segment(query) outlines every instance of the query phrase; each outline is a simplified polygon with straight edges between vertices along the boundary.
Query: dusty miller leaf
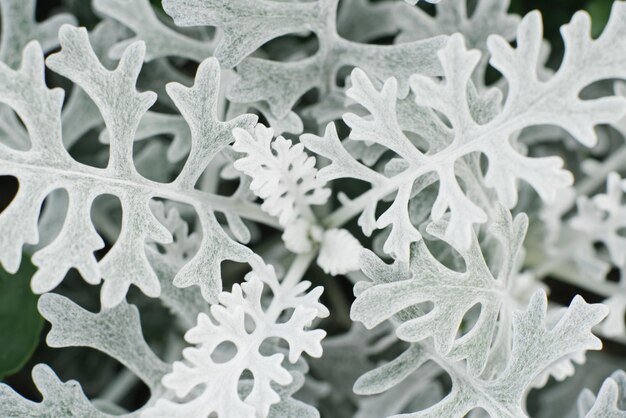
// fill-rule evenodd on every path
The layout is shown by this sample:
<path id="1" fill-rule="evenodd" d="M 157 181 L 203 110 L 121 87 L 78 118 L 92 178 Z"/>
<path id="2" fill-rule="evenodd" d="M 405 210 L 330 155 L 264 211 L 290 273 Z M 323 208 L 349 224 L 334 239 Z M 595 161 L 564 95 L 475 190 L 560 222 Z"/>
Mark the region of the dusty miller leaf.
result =
<path id="1" fill-rule="evenodd" d="M 142 64 L 144 47 L 140 41 L 128 47 L 116 70 L 111 71 L 103 67 L 91 49 L 85 30 L 64 26 L 60 33 L 62 49 L 47 60 L 51 68 L 75 81 L 98 106 L 112 139 L 108 167 L 101 169 L 81 164 L 70 157 L 62 143 L 60 112 L 62 93 L 59 89 L 48 90 L 43 79 L 43 62 L 40 49 L 34 42 L 25 49 L 23 66 L 17 71 L 1 66 L 0 75 L 4 80 L 0 89 L 0 100 L 10 105 L 21 117 L 28 129 L 32 145 L 31 149 L 23 152 L 6 147 L 0 149 L 3 174 L 17 176 L 21 185 L 14 202 L 0 215 L 0 224 L 5 232 L 0 241 L 2 252 L 0 259 L 9 272 L 17 270 L 22 244 L 38 242 L 37 220 L 42 200 L 55 188 L 65 188 L 69 194 L 68 212 L 61 232 L 52 243 L 37 252 L 32 259 L 40 268 L 33 279 L 33 289 L 39 293 L 51 290 L 61 281 L 69 268 L 76 267 L 90 284 L 97 284 L 104 279 L 101 297 L 104 306 L 111 307 L 123 300 L 130 284 L 135 284 L 148 296 L 157 297 L 160 292 L 159 283 L 145 255 L 144 244 L 147 239 L 163 242 L 171 239 L 169 232 L 155 219 L 149 208 L 149 201 L 156 196 L 191 204 L 198 212 L 203 229 L 203 241 L 197 256 L 188 263 L 175 281 L 177 285 L 200 284 L 205 297 L 210 300 L 220 291 L 219 264 L 225 257 L 241 261 L 255 260 L 250 251 L 229 239 L 216 222 L 212 222 L 213 210 L 237 211 L 236 206 L 253 219 L 259 215 L 270 223 L 275 222 L 248 202 L 194 190 L 195 183 L 210 160 L 231 141 L 232 128 L 251 126 L 254 116 L 242 116 L 228 122 L 216 121 L 216 94 L 219 82 L 218 64 L 210 58 L 199 67 L 196 87 L 188 88 L 172 83 L 168 88 L 170 95 L 179 106 L 191 129 L 191 153 L 182 171 L 173 183 L 165 184 L 151 181 L 141 176 L 134 167 L 132 154 L 135 131 L 142 117 L 155 98 L 151 92 L 137 93 L 134 83 Z M 92 252 L 104 246 L 89 217 L 89 210 L 94 199 L 101 194 L 111 194 L 119 198 L 124 214 L 119 238 L 101 261 L 97 263 Z M 215 230 L 221 237 L 222 246 L 218 247 L 209 238 Z"/>

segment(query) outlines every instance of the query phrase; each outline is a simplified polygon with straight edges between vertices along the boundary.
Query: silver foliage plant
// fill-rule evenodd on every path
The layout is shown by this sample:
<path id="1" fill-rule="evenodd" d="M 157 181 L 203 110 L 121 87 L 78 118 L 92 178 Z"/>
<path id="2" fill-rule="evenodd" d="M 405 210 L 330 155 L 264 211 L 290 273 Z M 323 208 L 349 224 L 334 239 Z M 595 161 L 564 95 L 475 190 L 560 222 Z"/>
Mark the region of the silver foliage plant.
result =
<path id="1" fill-rule="evenodd" d="M 31 375 L 43 398 L 35 403 L 0 383 L 0 417 L 387 417 L 555 417 L 540 405 L 560 404 L 559 417 L 626 417 L 626 375 L 620 370 L 597 377 L 587 369 L 587 357 L 601 356 L 602 339 L 626 344 L 626 71 L 626 2 L 615 1 L 602 35 L 593 39 L 589 14 L 579 11 L 561 30 L 565 53 L 557 66 L 546 65 L 551 47 L 543 38 L 540 12 L 519 16 L 508 13 L 509 0 L 442 0 L 426 7 L 415 0 L 163 0 L 162 9 L 146 0 L 93 0 L 91 7 L 100 21 L 89 31 L 72 16 L 78 2 L 63 2 L 66 11 L 39 23 L 34 18 L 35 0 L 0 0 L 0 175 L 16 177 L 20 188 L 0 216 L 0 264 L 15 273 L 25 252 L 38 269 L 30 282 L 41 314 L 51 325 L 45 341 L 52 348 L 87 347 L 111 356 L 124 367 L 106 390 L 89 398 L 75 380 L 63 381 L 48 364 L 36 364 Z M 173 317 L 154 342 L 144 334 L 141 318 L 154 301 Z M 100 311 L 85 309 L 81 292 L 63 291 L 65 278 L 77 272 L 89 286 L 98 286 Z M 118 403 L 141 380 L 150 391 L 144 406 L 129 411 Z M 588 303 L 581 297 L 547 299 L 552 287 L 583 289 L 603 303 Z M 581 377 L 584 389 L 556 391 Z M 354 301 L 342 287 L 353 286 Z"/>

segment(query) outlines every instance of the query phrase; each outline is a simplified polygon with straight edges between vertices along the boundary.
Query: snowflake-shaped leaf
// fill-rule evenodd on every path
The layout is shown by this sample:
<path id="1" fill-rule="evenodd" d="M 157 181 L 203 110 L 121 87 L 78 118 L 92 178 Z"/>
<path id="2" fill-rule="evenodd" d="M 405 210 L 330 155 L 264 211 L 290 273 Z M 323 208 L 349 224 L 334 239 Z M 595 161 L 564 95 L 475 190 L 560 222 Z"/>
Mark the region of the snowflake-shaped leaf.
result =
<path id="1" fill-rule="evenodd" d="M 242 129 L 234 129 L 233 134 L 235 138 L 233 150 L 247 154 L 234 163 L 235 168 L 243 172 L 253 178 L 249 188 L 258 196 L 264 200 L 262 208 L 271 215 L 278 217 L 280 223 L 285 226 L 299 218 L 311 219 L 309 206 L 325 204 L 330 194 L 330 190 L 324 187 L 326 183 L 321 181 L 316 177 L 317 171 L 315 167 L 316 159 L 305 152 L 302 144 L 292 145 L 291 141 L 280 136 L 273 141 L 273 130 L 258 123 L 254 129 L 254 136 Z"/>
<path id="2" fill-rule="evenodd" d="M 288 360 L 292 363 L 296 362 L 304 352 L 318 358 L 322 353 L 321 339 L 326 335 L 323 330 L 307 330 L 314 318 L 328 316 L 328 310 L 317 301 L 322 291 L 320 287 L 305 293 L 311 283 L 304 281 L 291 288 L 282 287 L 276 278 L 273 268 L 266 265 L 262 271 L 253 271 L 246 276 L 246 282 L 241 285 L 235 284 L 231 292 L 223 292 L 218 296 L 219 304 L 211 306 L 211 316 L 199 314 L 197 325 L 186 333 L 185 340 L 197 346 L 183 350 L 184 361 L 175 363 L 172 372 L 164 377 L 163 384 L 182 398 L 189 394 L 199 385 L 203 385 L 202 391 L 194 392 L 193 398 L 179 403 L 160 399 L 154 407 L 144 413 L 150 417 L 172 416 L 205 417 L 214 411 L 221 416 L 232 416 L 244 417 L 267 416 L 271 406 L 281 399 L 272 384 L 287 385 L 292 381 L 292 376 L 282 364 L 285 356 L 281 353 L 264 356 L 262 344 L 268 339 L 284 340 L 288 345 Z M 252 389 L 242 401 L 237 390 L 244 370 L 251 372 L 253 381 Z M 212 357 L 218 347 L 226 342 L 234 344 L 233 354 L 225 361 L 216 361 Z M 274 296 L 269 306 L 264 309 L 261 299 L 265 285 L 271 290 Z M 285 310 L 293 310 L 289 318 L 283 322 L 276 321 Z"/>

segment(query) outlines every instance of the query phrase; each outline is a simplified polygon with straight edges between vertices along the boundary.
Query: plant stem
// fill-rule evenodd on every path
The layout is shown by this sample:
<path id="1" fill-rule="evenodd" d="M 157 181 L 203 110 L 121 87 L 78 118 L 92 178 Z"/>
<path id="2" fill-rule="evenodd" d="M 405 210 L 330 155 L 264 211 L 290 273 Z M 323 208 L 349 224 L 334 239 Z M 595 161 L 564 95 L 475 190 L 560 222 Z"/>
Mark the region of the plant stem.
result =
<path id="1" fill-rule="evenodd" d="M 587 177 L 582 181 L 576 185 L 576 191 L 578 196 L 583 195 L 587 195 L 596 189 L 604 183 L 608 174 L 613 171 L 623 169 L 626 159 L 626 144 L 623 144 L 618 150 L 611 154 L 609 158 L 600 166 L 598 171 Z"/>
<path id="2" fill-rule="evenodd" d="M 105 389 L 100 399 L 116 404 L 127 395 L 134 385 L 138 383 L 139 379 L 134 373 L 127 369 L 123 369 L 109 384 Z"/>
<path id="3" fill-rule="evenodd" d="M 615 294 L 623 292 L 624 288 L 617 283 L 606 281 L 596 281 L 583 278 L 573 273 L 557 268 L 568 261 L 556 258 L 548 258 L 532 269 L 534 273 L 539 280 L 543 279 L 548 275 L 555 279 L 589 291 L 604 297 L 609 297 Z"/>
<path id="4" fill-rule="evenodd" d="M 308 269 L 313 260 L 317 254 L 316 250 L 305 254 L 300 254 L 296 256 L 296 257 L 290 266 L 284 278 L 281 283 L 281 287 L 286 290 L 290 289 L 296 285 L 302 278 Z"/>

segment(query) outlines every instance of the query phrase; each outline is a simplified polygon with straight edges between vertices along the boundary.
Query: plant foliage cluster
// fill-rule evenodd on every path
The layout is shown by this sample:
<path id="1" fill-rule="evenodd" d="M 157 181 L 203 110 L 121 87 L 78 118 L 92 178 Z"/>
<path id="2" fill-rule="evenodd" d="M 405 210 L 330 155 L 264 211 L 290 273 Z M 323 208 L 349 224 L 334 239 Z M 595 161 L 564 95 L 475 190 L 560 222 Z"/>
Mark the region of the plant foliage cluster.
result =
<path id="1" fill-rule="evenodd" d="M 32 0 L 0 0 L 0 173 L 9 203 L 0 213 L 0 331 L 0 374 L 13 375 L 28 361 L 45 318 L 47 349 L 39 348 L 29 366 L 41 400 L 30 400 L 10 378 L 0 386 L 0 417 L 282 418 L 287 417 L 626 417 L 626 377 L 615 354 L 598 352 L 605 341 L 618 348 L 626 344 L 626 89 L 626 3 L 615 0 L 601 32 L 585 11 L 577 12 L 560 30 L 564 50 L 556 65 L 538 10 L 521 15 L 509 11 L 509 0 L 442 0 L 435 4 L 406 0 L 162 0 L 93 0 L 90 5 L 68 0 L 46 10 Z M 9 178 L 19 185 L 10 197 Z"/>

